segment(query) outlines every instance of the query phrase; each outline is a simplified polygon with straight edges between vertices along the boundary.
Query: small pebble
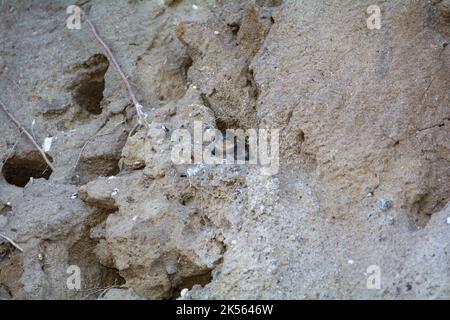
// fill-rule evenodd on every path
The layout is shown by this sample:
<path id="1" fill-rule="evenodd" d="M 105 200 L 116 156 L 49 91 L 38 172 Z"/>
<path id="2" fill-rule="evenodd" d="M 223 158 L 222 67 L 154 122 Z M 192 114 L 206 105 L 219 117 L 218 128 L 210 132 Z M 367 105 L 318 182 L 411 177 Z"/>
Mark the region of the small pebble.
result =
<path id="1" fill-rule="evenodd" d="M 70 198 L 73 200 L 78 198 L 78 193 L 73 193 Z"/>
<path id="2" fill-rule="evenodd" d="M 353 265 L 355 263 L 354 260 L 350 259 L 349 261 L 348 259 L 348 264 Z"/>
<path id="3" fill-rule="evenodd" d="M 187 296 L 189 290 L 186 288 L 185 288 L 181 290 L 180 296 L 183 298 Z"/>
<path id="4" fill-rule="evenodd" d="M 447 217 L 446 221 L 448 225 L 449 224 L 450 226 L 450 217 Z"/>
<path id="5" fill-rule="evenodd" d="M 193 10 L 197 10 L 198 8 L 198 6 L 194 4 L 193 3 L 192 8 Z"/>
<path id="6" fill-rule="evenodd" d="M 393 217 L 389 217 L 388 220 L 388 224 L 390 225 L 394 225 L 395 223 L 395 218 Z"/>
<path id="7" fill-rule="evenodd" d="M 379 198 L 376 202 L 376 206 L 380 209 L 384 211 L 386 211 L 390 210 L 393 206 L 393 201 L 389 199 L 385 198 Z"/>
<path id="8" fill-rule="evenodd" d="M 117 188 L 113 189 L 113 190 L 111 194 L 111 196 L 115 196 L 119 193 L 119 189 Z"/>
<path id="9" fill-rule="evenodd" d="M 110 184 L 111 184 L 111 182 L 115 179 L 117 178 L 115 176 L 111 176 L 107 178 L 107 183 Z"/>
<path id="10" fill-rule="evenodd" d="M 178 270 L 176 264 L 170 264 L 166 265 L 166 271 L 168 275 L 172 275 L 177 273 Z"/>
<path id="11" fill-rule="evenodd" d="M 221 33 L 218 31 L 214 31 L 215 36 L 216 35 L 219 35 Z"/>

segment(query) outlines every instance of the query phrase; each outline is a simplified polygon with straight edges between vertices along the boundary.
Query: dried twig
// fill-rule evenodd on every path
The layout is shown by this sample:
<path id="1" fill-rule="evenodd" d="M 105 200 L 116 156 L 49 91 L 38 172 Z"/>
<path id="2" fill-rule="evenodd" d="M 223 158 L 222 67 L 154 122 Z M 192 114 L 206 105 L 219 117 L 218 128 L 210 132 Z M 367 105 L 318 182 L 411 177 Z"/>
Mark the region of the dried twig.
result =
<path id="1" fill-rule="evenodd" d="M 32 136 L 21 124 L 8 110 L 6 106 L 0 100 L 0 105 L 2 109 L 7 115 L 14 123 L 27 137 L 32 143 L 39 152 L 47 164 L 52 170 L 53 171 L 55 171 L 55 169 L 45 153 L 39 145 Z"/>
<path id="2" fill-rule="evenodd" d="M 96 138 L 108 135 L 113 133 L 118 127 L 124 123 L 125 123 L 125 121 L 121 121 L 112 128 L 111 131 L 104 133 L 99 135 L 98 132 L 89 138 L 85 143 L 82 148 L 72 169 L 75 171 L 76 170 L 81 159 L 81 157 L 84 151 L 89 143 Z"/>
<path id="3" fill-rule="evenodd" d="M 22 136 L 23 132 L 20 128 L 20 134 L 19 139 L 17 139 L 13 146 L 12 146 L 10 150 L 7 154 L 2 160 L 1 162 L 0 169 L 9 158 L 13 155 L 14 151 L 18 144 L 21 136 Z"/>
<path id="4" fill-rule="evenodd" d="M 139 127 L 139 123 L 137 123 L 130 131 L 128 135 L 128 139 L 134 134 L 135 130 Z"/>
<path id="5" fill-rule="evenodd" d="M 84 12 L 83 13 L 86 21 L 90 27 L 91 31 L 97 40 L 102 46 L 118 72 L 126 87 L 129 95 L 136 110 L 137 114 L 139 118 L 139 122 L 141 125 L 148 126 L 147 119 L 148 115 L 143 111 L 143 107 L 138 101 L 130 83 L 130 82 L 117 61 L 117 60 L 109 47 L 103 40 L 99 34 L 95 26 Z"/>
<path id="6" fill-rule="evenodd" d="M 108 290 L 115 288 L 119 289 L 124 288 L 126 288 L 122 285 L 109 285 L 111 286 L 103 287 L 99 287 L 91 288 L 83 290 L 83 291 L 89 293 L 84 296 L 83 296 L 82 300 L 86 300 L 91 296 L 96 294 L 100 292 L 96 299 L 101 298 L 105 295 Z"/>
<path id="7" fill-rule="evenodd" d="M 7 241 L 17 249 L 21 252 L 23 252 L 23 249 L 14 241 L 10 238 L 5 235 L 4 235 L 0 233 L 0 237 L 6 240 Z"/>
<path id="8" fill-rule="evenodd" d="M 423 93 L 421 97 L 421 100 L 419 101 L 423 102 L 424 98 L 426 97 L 427 93 L 432 85 L 434 81 L 434 78 L 433 78 L 428 85 Z"/>
<path id="9" fill-rule="evenodd" d="M 31 128 L 31 132 L 32 136 L 36 141 L 36 136 L 34 130 L 35 124 L 36 122 L 34 118 L 32 121 Z"/>

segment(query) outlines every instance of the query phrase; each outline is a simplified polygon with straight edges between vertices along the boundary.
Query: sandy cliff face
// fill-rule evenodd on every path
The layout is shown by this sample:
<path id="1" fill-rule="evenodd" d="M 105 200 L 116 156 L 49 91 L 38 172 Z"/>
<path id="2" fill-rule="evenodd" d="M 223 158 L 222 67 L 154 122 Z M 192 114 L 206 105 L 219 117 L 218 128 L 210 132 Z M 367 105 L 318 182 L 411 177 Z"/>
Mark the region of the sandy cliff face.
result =
<path id="1" fill-rule="evenodd" d="M 271 1 L 84 1 L 80 2 L 126 72 L 151 123 L 136 128 L 137 115 L 114 66 L 83 21 L 80 31 L 66 28 L 68 1 L 2 2 L 0 17 L 0 99 L 39 143 L 52 144 L 47 152 L 56 169 L 52 172 L 37 152 L 4 113 L 0 112 L 0 158 L 2 162 L 0 181 L 0 233 L 17 242 L 23 253 L 6 240 L 0 240 L 0 298 L 89 299 L 100 297 L 161 299 L 178 298 L 183 288 L 183 298 L 310 298 L 449 298 L 450 192 L 450 77 L 450 2 L 446 0 L 373 2 L 364 0 L 343 2 L 298 0 Z M 194 130 L 195 120 L 224 132 L 228 129 L 280 129 L 279 172 L 264 176 L 258 166 L 175 164 L 171 158 L 176 129 Z M 367 28 L 367 7 L 375 4 L 381 8 L 381 29 Z M 67 289 L 68 267 L 80 267 L 82 290 Z M 381 288 L 373 290 L 367 287 L 373 268 L 380 272 Z"/>

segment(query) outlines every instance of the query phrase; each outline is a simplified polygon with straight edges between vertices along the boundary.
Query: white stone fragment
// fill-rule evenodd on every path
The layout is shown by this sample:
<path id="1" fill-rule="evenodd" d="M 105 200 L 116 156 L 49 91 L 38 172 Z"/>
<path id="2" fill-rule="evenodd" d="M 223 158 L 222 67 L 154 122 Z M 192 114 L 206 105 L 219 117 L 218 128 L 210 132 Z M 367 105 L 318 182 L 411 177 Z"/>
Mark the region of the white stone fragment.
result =
<path id="1" fill-rule="evenodd" d="M 53 137 L 48 137 L 44 139 L 44 142 L 42 146 L 43 151 L 46 152 L 50 151 L 52 145 L 53 139 Z"/>
<path id="2" fill-rule="evenodd" d="M 202 165 L 197 165 L 197 166 L 190 168 L 187 169 L 187 173 L 188 177 L 191 177 L 196 175 L 205 167 Z"/>
<path id="3" fill-rule="evenodd" d="M 111 176 L 107 178 L 107 183 L 110 184 L 111 184 L 111 182 L 115 179 L 117 178 L 115 176 Z"/>
<path id="4" fill-rule="evenodd" d="M 180 296 L 181 298 L 185 298 L 187 295 L 189 290 L 186 288 L 185 288 L 181 290 Z"/>

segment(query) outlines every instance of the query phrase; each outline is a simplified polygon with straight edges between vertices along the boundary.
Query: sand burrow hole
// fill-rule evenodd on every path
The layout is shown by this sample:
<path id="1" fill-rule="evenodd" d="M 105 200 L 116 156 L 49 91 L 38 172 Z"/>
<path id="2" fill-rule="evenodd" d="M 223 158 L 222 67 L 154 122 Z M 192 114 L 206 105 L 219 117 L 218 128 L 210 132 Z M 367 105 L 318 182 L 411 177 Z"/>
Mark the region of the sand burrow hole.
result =
<path id="1" fill-rule="evenodd" d="M 70 89 L 73 91 L 73 97 L 75 101 L 80 107 L 83 110 L 95 115 L 101 114 L 102 110 L 101 103 L 103 99 L 103 94 L 105 87 L 105 74 L 109 67 L 109 62 L 106 56 L 102 54 L 95 54 L 82 64 L 76 67 L 78 70 L 76 78 Z"/>
<path id="2" fill-rule="evenodd" d="M 50 169 L 47 164 L 38 151 L 34 151 L 24 155 L 15 155 L 7 159 L 2 168 L 2 174 L 8 183 L 20 187 L 25 187 L 31 178 L 38 179 L 44 178 L 48 180 L 52 173 L 51 167 Z M 52 160 L 48 155 L 47 157 L 52 161 Z"/>

